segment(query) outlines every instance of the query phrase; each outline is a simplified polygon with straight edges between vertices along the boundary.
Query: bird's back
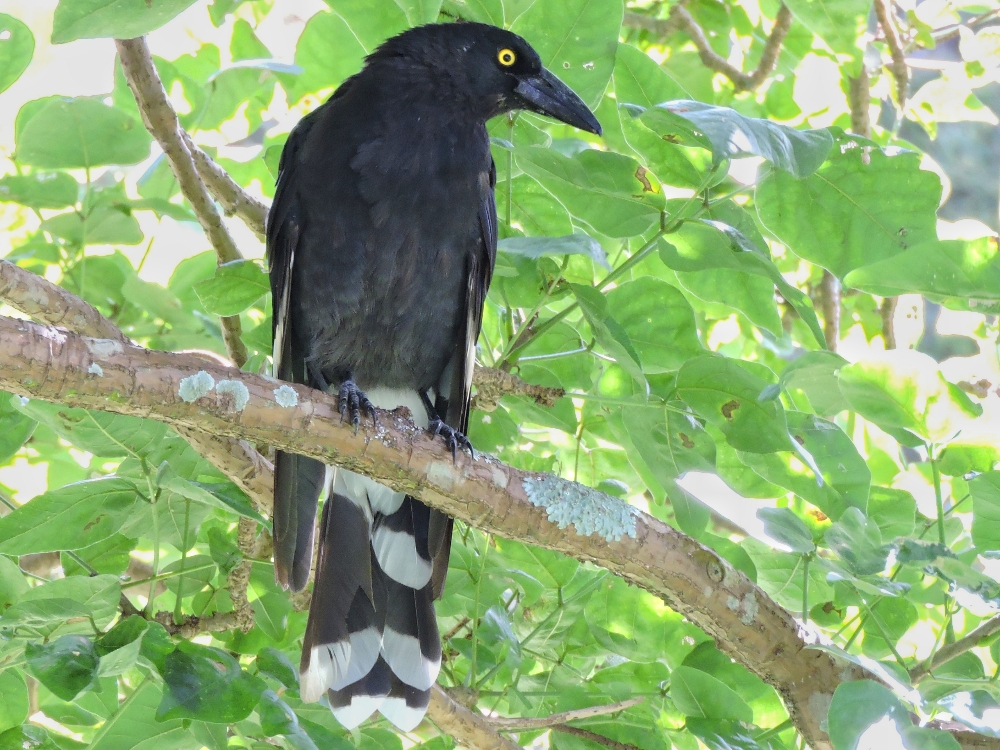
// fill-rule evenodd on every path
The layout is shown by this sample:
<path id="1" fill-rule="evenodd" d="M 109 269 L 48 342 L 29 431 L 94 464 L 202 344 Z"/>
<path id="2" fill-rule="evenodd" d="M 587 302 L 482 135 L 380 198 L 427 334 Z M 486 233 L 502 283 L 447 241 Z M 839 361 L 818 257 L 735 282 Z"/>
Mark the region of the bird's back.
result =
<path id="1" fill-rule="evenodd" d="M 479 216 L 483 200 L 491 200 L 489 143 L 484 125 L 447 114 L 409 91 L 407 82 L 378 75 L 371 67 L 344 85 L 344 90 L 304 121 L 289 139 L 294 148 L 282 170 L 283 184 L 275 203 L 294 202 L 302 237 L 295 252 L 295 266 L 306 271 L 294 275 L 291 298 L 296 308 L 291 311 L 328 382 L 339 382 L 348 368 L 361 389 L 380 387 L 434 389 L 450 359 L 459 326 L 464 326 L 465 289 L 470 255 L 483 252 Z"/>

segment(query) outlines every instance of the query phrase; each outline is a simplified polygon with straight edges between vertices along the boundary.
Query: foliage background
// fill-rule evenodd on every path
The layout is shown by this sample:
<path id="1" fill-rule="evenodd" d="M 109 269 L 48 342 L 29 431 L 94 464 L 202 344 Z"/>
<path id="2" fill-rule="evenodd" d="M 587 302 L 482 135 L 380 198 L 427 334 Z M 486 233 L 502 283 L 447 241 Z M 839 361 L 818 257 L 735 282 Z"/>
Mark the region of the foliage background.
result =
<path id="1" fill-rule="evenodd" d="M 623 8 L 619 0 L 380 0 L 170 2 L 148 41 L 182 124 L 245 188 L 269 198 L 280 147 L 293 123 L 323 100 L 380 40 L 414 23 L 459 17 L 503 24 L 529 38 L 550 66 L 595 107 L 606 133 L 600 140 L 527 114 L 492 122 L 502 242 L 479 350 L 480 362 L 568 392 L 551 409 L 508 395 L 493 412 L 473 412 L 473 444 L 520 468 L 557 473 L 621 497 L 710 546 L 843 652 L 879 671 L 896 692 L 870 682 L 846 684 L 835 696 L 828 727 L 837 750 L 877 742 L 955 746 L 949 736 L 912 729 L 906 709 L 923 719 L 950 718 L 995 737 L 1000 654 L 987 638 L 918 680 L 915 669 L 997 612 L 1000 497 L 996 337 L 1000 282 L 996 239 L 981 222 L 938 220 L 943 171 L 899 135 L 904 119 L 933 138 L 940 123 L 997 122 L 975 93 L 996 80 L 1000 41 L 988 3 L 900 3 L 894 16 L 911 59 L 945 60 L 901 98 L 881 62 L 891 52 L 863 0 L 798 0 L 774 70 L 757 90 L 737 92 L 731 80 L 707 66 L 687 33 L 661 23 L 672 11 L 665 5 Z M 276 588 L 265 556 L 252 561 L 249 592 L 255 628 L 172 639 L 163 626 L 232 609 L 226 576 L 242 557 L 234 541 L 237 516 L 255 513 L 240 492 L 171 430 L 157 423 L 6 397 L 0 398 L 0 498 L 11 513 L 0 521 L 0 747 L 120 748 L 452 746 L 430 723 L 403 737 L 381 721 L 347 734 L 323 706 L 300 704 L 294 667 L 307 615 Z M 1 254 L 86 298 L 146 347 L 225 352 L 217 315 L 240 315 L 251 370 L 266 369 L 270 327 L 261 244 L 238 220 L 227 221 L 248 260 L 221 268 L 146 131 L 106 38 L 148 32 L 144 2 L 0 3 Z M 643 696 L 644 703 L 576 726 L 639 749 L 793 748 L 800 741 L 775 690 L 716 650 L 710 638 L 657 600 L 590 565 L 463 527 L 456 540 L 445 598 L 438 604 L 446 656 L 441 678 L 485 711 L 531 717 Z M 757 64 L 780 6 L 773 3 L 696 1 L 685 4 L 715 52 L 749 73 Z M 515 734 L 518 743 L 573 750 L 601 745 L 563 731 Z M 850 111 L 851 80 L 871 75 L 871 98 Z M 121 594 L 140 609 L 168 613 L 159 621 L 121 616 Z M 847 134 L 861 109 L 874 123 L 869 139 Z M 719 109 L 657 103 L 690 99 Z"/>

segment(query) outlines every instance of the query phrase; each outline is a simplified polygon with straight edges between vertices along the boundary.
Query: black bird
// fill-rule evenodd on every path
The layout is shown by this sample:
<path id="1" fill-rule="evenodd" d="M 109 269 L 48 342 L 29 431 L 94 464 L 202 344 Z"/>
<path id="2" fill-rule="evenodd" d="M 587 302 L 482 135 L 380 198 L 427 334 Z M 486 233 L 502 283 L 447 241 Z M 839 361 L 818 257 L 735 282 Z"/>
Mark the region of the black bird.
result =
<path id="1" fill-rule="evenodd" d="M 406 405 L 419 425 L 444 436 L 451 448 L 469 447 L 465 436 L 476 342 L 496 254 L 495 170 L 485 123 L 489 118 L 520 108 L 547 115 L 597 135 L 601 126 L 583 102 L 544 67 L 525 39 L 502 29 L 471 22 L 415 27 L 387 41 L 369 56 L 362 71 L 344 82 L 327 102 L 296 125 L 284 147 L 267 232 L 274 328 L 274 372 L 280 379 L 338 391 L 341 415 L 358 425 L 362 415 Z M 377 709 L 400 729 L 411 730 L 423 717 L 440 664 L 441 650 L 432 601 L 440 596 L 447 573 L 452 519 L 364 477 L 295 454 L 276 455 L 273 517 L 275 577 L 284 588 L 303 589 L 310 573 L 317 502 L 325 483 L 329 487 L 321 521 L 318 565 L 301 662 L 301 698 L 313 702 L 327 692 L 334 715 L 347 727 L 355 727 Z"/>

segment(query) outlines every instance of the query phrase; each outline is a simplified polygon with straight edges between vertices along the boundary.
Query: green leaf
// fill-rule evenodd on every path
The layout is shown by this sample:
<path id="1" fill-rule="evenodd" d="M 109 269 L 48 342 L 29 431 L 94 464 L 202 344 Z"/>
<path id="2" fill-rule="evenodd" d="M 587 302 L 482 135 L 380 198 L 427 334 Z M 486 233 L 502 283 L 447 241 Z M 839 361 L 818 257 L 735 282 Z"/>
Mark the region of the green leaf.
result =
<path id="1" fill-rule="evenodd" d="M 259 672 L 274 678 L 287 688 L 298 691 L 299 684 L 298 671 L 287 656 L 282 652 L 270 646 L 261 649 L 257 654 L 255 663 Z"/>
<path id="2" fill-rule="evenodd" d="M 65 635 L 53 641 L 43 644 L 28 643 L 25 648 L 25 653 L 27 666 L 32 675 L 54 694 L 65 701 L 73 701 L 79 693 L 90 689 L 96 685 L 100 660 L 93 643 L 89 638 L 77 635 Z"/>
<path id="3" fill-rule="evenodd" d="M 247 309 L 270 289 L 268 275 L 256 262 L 249 260 L 236 260 L 219 266 L 213 278 L 195 284 L 194 289 L 206 310 L 211 313 L 224 316 L 237 315 Z"/>
<path id="4" fill-rule="evenodd" d="M 256 511 L 246 495 L 231 483 L 221 484 L 207 484 L 186 479 L 176 474 L 168 464 L 163 463 L 157 475 L 157 484 L 164 489 L 168 489 L 184 497 L 207 506 L 235 512 L 269 526 L 268 521 Z"/>
<path id="5" fill-rule="evenodd" d="M 824 267 L 842 279 L 856 268 L 889 258 L 923 242 L 936 240 L 936 211 L 941 195 L 940 179 L 934 174 L 920 169 L 920 156 L 910 151 L 888 156 L 879 149 L 866 150 L 856 147 L 834 155 L 817 172 L 802 180 L 780 170 L 770 170 L 757 185 L 754 200 L 760 220 L 767 229 L 798 256 Z"/>
<path id="6" fill-rule="evenodd" d="M 574 283 L 571 288 L 579 303 L 580 307 L 598 342 L 614 357 L 616 361 L 640 383 L 645 382 L 639 357 L 625 329 L 607 312 L 607 302 L 604 296 L 595 288 Z"/>
<path id="7" fill-rule="evenodd" d="M 645 372 L 654 373 L 675 370 L 691 357 L 704 352 L 698 334 L 694 312 L 682 293 L 674 287 L 652 276 L 645 276 L 626 282 L 605 294 L 608 314 L 622 326 L 642 363 Z"/>
<path id="8" fill-rule="evenodd" d="M 152 679 L 145 679 L 128 697 L 119 708 L 96 732 L 88 750 L 134 750 L 138 744 L 165 737 L 180 728 L 183 723 L 179 720 L 161 722 L 154 720 L 154 712 L 161 699 L 161 687 Z M 193 743 L 189 739 L 187 747 L 191 747 Z"/>
<path id="9" fill-rule="evenodd" d="M 828 732 L 835 750 L 856 750 L 861 735 L 873 724 L 888 716 L 899 727 L 910 726 L 909 716 L 905 708 L 889 689 L 880 684 L 870 680 L 843 681 L 836 689 L 828 712 Z"/>
<path id="10" fill-rule="evenodd" d="M 884 570 L 889 551 L 888 547 L 883 547 L 881 533 L 879 527 L 856 508 L 849 508 L 827 531 L 825 537 L 828 546 L 837 553 L 851 571 L 858 576 L 879 574 Z"/>
<path id="11" fill-rule="evenodd" d="M 975 403 L 956 386 L 945 380 L 933 359 L 926 355 L 912 350 L 892 350 L 841 368 L 839 375 L 840 388 L 853 409 L 882 428 L 906 430 L 928 441 L 937 442 L 951 437 L 967 423 L 982 413 L 982 407 Z"/>
<path id="12" fill-rule="evenodd" d="M 31 61 L 35 44 L 34 37 L 29 27 L 16 18 L 6 14 L 0 14 L 0 93 L 10 87 L 21 75 Z"/>
<path id="13" fill-rule="evenodd" d="M 27 718 L 29 710 L 29 702 L 27 688 L 24 677 L 20 671 L 13 668 L 9 668 L 0 673 L 0 733 L 12 727 L 20 726 Z"/>
<path id="14" fill-rule="evenodd" d="M 393 2 L 370 3 L 365 0 L 328 0 L 333 13 L 320 12 L 310 18 L 296 45 L 295 63 L 305 71 L 290 84 L 289 98 L 291 102 L 298 101 L 304 94 L 335 86 L 361 69 L 364 57 L 372 52 L 384 40 L 406 29 L 409 25 L 403 10 Z"/>
<path id="15" fill-rule="evenodd" d="M 0 610 L 5 609 L 16 602 L 29 587 L 24 575 L 16 563 L 7 557 L 0 555 Z"/>
<path id="16" fill-rule="evenodd" d="M 765 592 L 779 604 L 790 611 L 801 611 L 803 597 L 802 587 L 804 575 L 804 564 L 803 556 L 799 554 L 780 552 L 753 538 L 746 538 L 740 544 L 750 557 L 757 571 L 757 582 Z M 810 564 L 808 571 L 809 580 L 808 587 L 809 600 L 820 602 L 833 600 L 833 588 L 827 583 L 826 574 L 818 564 Z"/>
<path id="17" fill-rule="evenodd" d="M 151 138 L 141 123 L 117 108 L 104 104 L 100 99 L 83 97 L 69 98 L 56 96 L 30 102 L 19 112 L 16 125 L 16 157 L 21 163 L 43 168 L 85 168 L 113 164 L 135 164 L 148 157 Z M 30 114 L 30 119 L 22 120 L 22 114 Z"/>
<path id="18" fill-rule="evenodd" d="M 149 622 L 137 614 L 119 620 L 114 627 L 95 642 L 96 651 L 101 659 L 99 674 L 103 677 L 122 675 L 135 665 L 141 652 L 142 640 L 149 627 Z"/>
<path id="19" fill-rule="evenodd" d="M 760 746 L 751 733 L 742 722 L 700 718 L 696 717 L 687 717 L 685 724 L 686 729 L 704 743 L 711 750 L 760 750 Z"/>
<path id="20" fill-rule="evenodd" d="M 134 417 L 68 407 L 35 400 L 22 404 L 18 399 L 13 404 L 24 414 L 50 427 L 60 436 L 82 449 L 103 457 L 127 457 L 141 458 L 149 455 L 159 447 L 167 434 L 167 426 L 159 422 Z"/>
<path id="21" fill-rule="evenodd" d="M 616 99 L 619 104 L 629 103 L 648 108 L 669 100 L 685 98 L 687 93 L 646 53 L 629 44 L 620 43 L 617 48 L 613 76 Z"/>
<path id="22" fill-rule="evenodd" d="M 141 499 L 132 481 L 114 476 L 71 484 L 36 497 L 10 514 L 0 519 L 0 553 L 14 555 L 80 549 L 110 537 L 121 529 Z"/>
<path id="23" fill-rule="evenodd" d="M 41 229 L 76 245 L 93 244 L 111 244 L 134 245 L 143 241 L 143 234 L 137 221 L 131 214 L 127 206 L 115 206 L 99 205 L 85 216 L 74 211 L 70 211 L 50 218 L 42 222 Z"/>
<path id="24" fill-rule="evenodd" d="M 686 130 L 677 120 L 686 120 L 708 141 L 713 155 L 713 163 L 717 165 L 727 159 L 755 156 L 762 157 L 779 169 L 798 178 L 806 177 L 816 171 L 826 159 L 833 145 L 833 137 L 827 129 L 801 131 L 766 120 L 746 117 L 732 109 L 690 100 L 664 102 L 646 111 L 640 116 L 644 123 L 657 133 L 669 135 L 676 130 Z"/>
<path id="25" fill-rule="evenodd" d="M 643 158 L 645 163 L 661 181 L 666 184 L 694 189 L 700 187 L 704 180 L 704 176 L 690 160 L 682 147 L 665 139 L 637 119 L 626 112 L 621 112 L 619 121 L 626 144 Z"/>
<path id="26" fill-rule="evenodd" d="M 787 4 L 795 18 L 830 47 L 835 53 L 847 53 L 857 60 L 863 52 L 858 46 L 858 38 L 869 12 L 870 4 L 864 0 L 794 0 Z"/>
<path id="27" fill-rule="evenodd" d="M 156 714 L 157 720 L 184 718 L 227 724 L 243 720 L 252 712 L 266 686 L 261 679 L 242 671 L 238 661 L 224 651 L 188 642 L 182 642 L 166 657 L 163 673 L 166 691 Z"/>
<path id="28" fill-rule="evenodd" d="M 70 578 L 58 579 L 33 587 L 24 592 L 15 604 L 4 613 L 5 624 L 15 625 L 21 623 L 51 627 L 55 623 L 54 631 L 65 625 L 65 629 L 92 632 L 89 617 L 100 630 L 105 628 L 117 617 L 121 591 L 119 577 L 112 575 L 100 575 L 88 577 L 76 576 Z M 65 622 L 76 618 L 85 618 L 81 621 Z"/>
<path id="29" fill-rule="evenodd" d="M 623 15 L 623 3 L 619 0 L 537 0 L 512 23 L 511 31 L 521 35 L 534 47 L 544 64 L 581 97 L 592 108 L 597 106 L 612 75 Z"/>
<path id="30" fill-rule="evenodd" d="M 773 263 L 762 254 L 734 249 L 731 239 L 715 225 L 698 222 L 686 222 L 676 234 L 671 235 L 672 243 L 660 238 L 658 254 L 664 264 L 676 271 L 678 280 L 687 290 L 700 299 L 724 304 L 742 312 L 754 323 L 770 331 L 776 336 L 782 336 L 783 330 L 774 299 L 774 281 L 768 272 L 768 266 L 773 267 Z"/>
<path id="31" fill-rule="evenodd" d="M 20 727 L 14 727 L 0 734 L 0 749 L 5 750 L 62 750 L 51 739 L 46 730 L 42 727 L 29 724 L 25 724 Z"/>
<path id="32" fill-rule="evenodd" d="M 682 666 L 674 669 L 671 674 L 670 695 L 678 709 L 687 716 L 705 718 L 740 721 L 750 723 L 753 719 L 753 711 L 739 695 L 729 687 L 714 677 L 698 669 Z"/>
<path id="33" fill-rule="evenodd" d="M 37 424 L 34 420 L 20 412 L 14 404 L 14 397 L 7 393 L 0 392 L 0 463 L 5 463 L 15 455 L 28 440 L 33 433 Z M 17 403 L 21 403 L 18 398 Z"/>
<path id="34" fill-rule="evenodd" d="M 971 472 L 983 473 L 991 471 L 1000 459 L 1000 446 L 992 433 L 972 435 L 963 434 L 954 441 L 950 441 L 939 456 L 938 467 L 942 474 L 955 477 L 961 477 Z"/>
<path id="35" fill-rule="evenodd" d="M 910 493 L 903 490 L 874 486 L 870 490 L 868 506 L 868 517 L 880 528 L 882 540 L 891 540 L 912 534 L 916 523 L 916 501 Z"/>
<path id="36" fill-rule="evenodd" d="M 773 539 L 784 544 L 793 552 L 804 554 L 811 553 L 815 548 L 810 530 L 800 518 L 788 508 L 760 508 L 755 515 L 763 522 L 765 532 Z"/>
<path id="37" fill-rule="evenodd" d="M 583 255 L 590 258 L 597 264 L 609 270 L 610 268 L 605 251 L 597 241 L 587 235 L 579 234 L 575 234 L 559 237 L 511 237 L 499 241 L 498 247 L 500 251 L 535 259 L 545 256 Z"/>
<path id="38" fill-rule="evenodd" d="M 73 205 L 78 201 L 79 184 L 70 174 L 63 172 L 48 172 L 34 171 L 23 175 L 6 175 L 0 179 L 0 201 L 11 201 L 34 208 L 61 208 Z"/>
<path id="39" fill-rule="evenodd" d="M 848 408 L 848 404 L 840 390 L 837 374 L 841 367 L 848 364 L 847 360 L 834 352 L 824 351 L 815 351 L 805 353 L 787 365 L 781 374 L 781 382 L 784 388 L 801 390 L 806 396 L 810 404 L 819 416 L 831 417 Z"/>
<path id="40" fill-rule="evenodd" d="M 411 26 L 416 26 L 437 21 L 440 10 L 442 4 L 442 0 L 396 0 L 397 4 L 403 9 Z"/>
<path id="41" fill-rule="evenodd" d="M 760 402 L 759 395 L 769 383 L 735 361 L 712 353 L 689 359 L 678 372 L 676 385 L 677 395 L 701 417 L 722 431 L 730 445 L 737 449 L 755 453 L 763 453 L 789 449 L 791 445 L 784 413 L 780 403 L 773 401 Z"/>
<path id="42" fill-rule="evenodd" d="M 514 154 L 518 167 L 535 179 L 561 202 L 571 214 L 587 222 L 596 230 L 611 237 L 627 237 L 644 233 L 658 219 L 665 204 L 660 184 L 634 160 L 624 155 L 590 149 L 585 149 L 572 158 L 564 156 L 549 147 L 515 147 Z"/>
<path id="43" fill-rule="evenodd" d="M 855 269 L 844 280 L 845 285 L 883 296 L 891 296 L 908 293 L 916 293 L 941 297 L 969 298 L 994 302 L 1000 299 L 1000 259 L 996 242 L 991 236 L 969 241 L 935 241 L 923 242 L 887 259 Z"/>
<path id="44" fill-rule="evenodd" d="M 768 481 L 791 490 L 820 509 L 826 515 L 837 520 L 848 506 L 866 509 L 871 478 L 870 470 L 851 440 L 836 424 L 803 412 L 789 411 L 786 415 L 790 437 L 799 448 L 797 453 L 784 452 L 762 455 L 741 451 L 738 458 Z M 817 469 L 822 478 L 822 482 L 816 480 Z"/>
<path id="45" fill-rule="evenodd" d="M 654 662 L 673 639 L 683 637 L 678 631 L 681 625 L 681 618 L 666 607 L 661 600 L 643 591 L 629 586 L 619 579 L 609 576 L 586 601 L 585 618 L 592 634 L 603 647 L 632 661 L 644 663 Z"/>
<path id="46" fill-rule="evenodd" d="M 978 550 L 1000 550 L 1000 472 L 990 471 L 974 479 L 969 482 L 969 490 L 972 495 L 973 505 L 972 540 Z"/>
<path id="47" fill-rule="evenodd" d="M 159 0 L 147 3 L 143 0 L 60 0 L 53 21 L 52 44 L 60 44 L 83 38 L 98 38 L 105 37 L 127 39 L 142 36 L 162 26 L 192 4 L 195 0 Z"/>

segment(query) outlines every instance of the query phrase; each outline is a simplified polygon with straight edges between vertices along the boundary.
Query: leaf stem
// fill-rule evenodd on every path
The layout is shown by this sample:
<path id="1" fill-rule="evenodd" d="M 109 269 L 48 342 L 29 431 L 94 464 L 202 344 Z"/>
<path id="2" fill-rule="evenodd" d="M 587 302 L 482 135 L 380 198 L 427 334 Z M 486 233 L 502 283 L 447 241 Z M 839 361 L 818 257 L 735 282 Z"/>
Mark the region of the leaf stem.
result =
<path id="1" fill-rule="evenodd" d="M 178 577 L 176 598 L 173 615 L 175 624 L 181 624 L 183 620 L 182 609 L 183 587 L 187 553 L 189 548 L 188 537 L 189 533 L 190 513 L 190 499 L 185 497 L 184 528 L 180 564 L 178 571 Z"/>
<path id="2" fill-rule="evenodd" d="M 813 554 L 803 555 L 803 584 L 802 589 L 803 593 L 802 598 L 802 620 L 803 624 L 807 624 L 809 620 L 808 591 L 809 575 L 809 567 L 812 555 Z"/>
<path id="3" fill-rule="evenodd" d="M 939 540 L 942 545 L 946 545 L 946 538 L 944 522 L 944 513 L 940 474 L 937 459 L 934 455 L 934 445 L 930 446 L 930 460 L 933 478 L 935 493 L 935 498 L 937 513 L 937 521 Z"/>
<path id="4" fill-rule="evenodd" d="M 479 609 L 482 578 L 484 574 L 488 555 L 491 536 L 486 533 L 485 538 L 484 550 L 481 561 L 479 573 L 476 580 L 476 584 L 473 613 L 472 618 L 472 648 L 471 663 L 469 677 L 469 685 L 476 685 L 476 680 L 478 649 L 478 629 L 480 617 Z"/>

